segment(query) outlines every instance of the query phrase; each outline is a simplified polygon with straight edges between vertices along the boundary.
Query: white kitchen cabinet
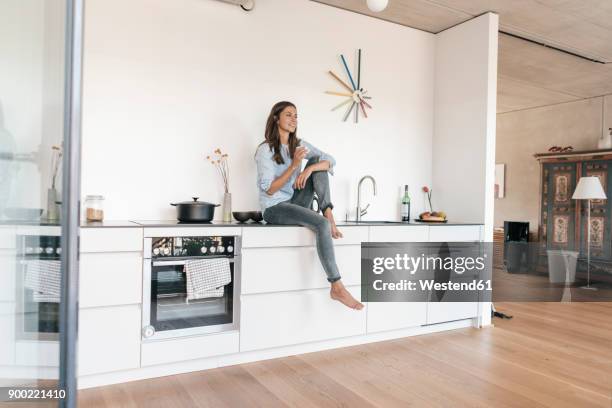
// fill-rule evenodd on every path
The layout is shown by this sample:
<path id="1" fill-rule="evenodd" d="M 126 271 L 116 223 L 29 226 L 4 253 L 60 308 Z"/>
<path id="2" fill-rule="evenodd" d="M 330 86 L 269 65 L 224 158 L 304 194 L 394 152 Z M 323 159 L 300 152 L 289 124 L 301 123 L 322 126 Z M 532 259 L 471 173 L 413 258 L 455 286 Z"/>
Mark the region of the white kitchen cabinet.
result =
<path id="1" fill-rule="evenodd" d="M 0 301 L 0 366 L 11 366 L 15 364 L 15 345 L 16 313 L 16 307 L 14 302 L 8 302 Z"/>
<path id="2" fill-rule="evenodd" d="M 431 324 L 476 317 L 478 314 L 478 302 L 428 302 L 427 307 L 427 324 Z"/>
<path id="3" fill-rule="evenodd" d="M 181 227 L 177 225 L 172 226 L 172 231 L 171 235 L 175 237 L 206 236 L 240 236 L 243 228 L 238 226 L 208 226 L 210 227 L 200 226 L 206 224 L 190 224 L 192 225 Z M 145 227 L 143 233 L 144 237 L 164 237 L 168 236 L 168 227 Z"/>
<path id="4" fill-rule="evenodd" d="M 115 306 L 117 307 L 81 309 L 79 315 L 78 362 L 78 376 L 138 368 L 140 364 L 140 348 L 141 310 L 139 305 Z"/>
<path id="5" fill-rule="evenodd" d="M 81 308 L 141 303 L 142 295 L 142 257 L 140 252 L 127 252 L 125 253 L 86 253 L 81 255 L 80 264 L 79 287 L 79 304 Z"/>
<path id="6" fill-rule="evenodd" d="M 143 229 L 135 227 L 123 228 L 119 227 L 115 228 L 110 227 L 108 228 L 80 228 L 80 253 L 95 252 L 141 252 L 143 248 Z"/>
<path id="7" fill-rule="evenodd" d="M 228 331 L 230 332 L 217 333 L 200 336 L 192 336 L 180 338 L 143 342 L 142 347 L 142 352 L 141 363 L 143 367 L 153 365 L 198 359 L 235 353 L 239 352 L 239 331 Z"/>
<path id="8" fill-rule="evenodd" d="M 35 367 L 50 367 L 55 368 L 59 367 L 59 358 L 60 350 L 58 341 L 26 340 L 19 340 L 14 342 L 15 362 L 16 366 Z"/>
<path id="9" fill-rule="evenodd" d="M 0 269 L 2 277 L 0 288 L 0 302 L 8 302 L 12 304 L 16 301 L 16 282 L 19 282 L 19 279 L 23 279 L 23 275 L 21 273 L 21 267 L 16 259 L 16 254 L 14 250 L 4 250 L 0 249 Z"/>
<path id="10" fill-rule="evenodd" d="M 258 227 L 247 227 L 243 228 L 242 239 L 242 248 L 249 248 L 281 247 L 300 246 L 315 246 L 315 236 L 314 232 L 305 227 L 295 226 L 271 226 L 266 228 Z M 346 245 L 358 245 L 368 240 L 368 226 L 342 226 L 340 228 L 344 236 L 342 239 L 334 240 L 335 247 Z"/>
<path id="11" fill-rule="evenodd" d="M 12 250 L 16 249 L 17 244 L 16 242 L 17 228 L 14 226 L 0 226 L 0 250 L 4 250 L 7 249 Z"/>
<path id="12" fill-rule="evenodd" d="M 427 324 L 433 324 L 469 318 L 473 318 L 478 316 L 478 302 L 430 302 L 428 303 L 427 318 Z M 467 226 L 432 226 L 430 229 L 430 242 L 450 242 L 473 241 L 480 241 L 481 230 L 481 226 L 477 225 L 471 225 Z M 469 280 L 474 278 L 466 279 Z"/>
<path id="13" fill-rule="evenodd" d="M 374 242 L 427 242 L 429 238 L 429 226 L 423 225 L 399 225 L 391 224 L 384 226 L 370 226 L 369 241 Z"/>
<path id="14" fill-rule="evenodd" d="M 241 299 L 241 314 L 240 347 L 241 352 L 303 343 L 366 334 L 366 323 L 367 307 L 360 311 L 350 309 L 329 297 L 329 288 L 302 291 L 265 294 L 243 295 Z M 356 298 L 360 297 L 360 286 L 347 287 Z"/>
<path id="15" fill-rule="evenodd" d="M 449 242 L 472 241 L 480 241 L 480 225 L 474 225 L 448 226 L 442 225 L 430 226 L 429 237 L 429 242 Z"/>
<path id="16" fill-rule="evenodd" d="M 242 252 L 242 277 L 241 294 L 247 294 L 319 288 L 329 288 L 329 284 L 317 254 L 316 247 L 282 247 L 280 248 L 245 248 Z M 336 261 L 345 286 L 360 284 L 361 252 L 361 245 L 335 246 Z"/>
<path id="17" fill-rule="evenodd" d="M 414 327 L 423 325 L 427 323 L 427 302 L 369 302 L 367 309 L 367 332 L 370 333 Z"/>

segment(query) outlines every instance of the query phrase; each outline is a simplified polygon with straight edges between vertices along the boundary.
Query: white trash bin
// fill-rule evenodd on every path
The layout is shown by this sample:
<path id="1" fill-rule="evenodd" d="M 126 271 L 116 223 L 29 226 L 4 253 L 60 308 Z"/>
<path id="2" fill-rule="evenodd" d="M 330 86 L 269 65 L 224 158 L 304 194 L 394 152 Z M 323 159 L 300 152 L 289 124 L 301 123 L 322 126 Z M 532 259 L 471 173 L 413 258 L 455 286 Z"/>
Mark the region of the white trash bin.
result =
<path id="1" fill-rule="evenodd" d="M 549 281 L 552 283 L 562 283 L 569 284 L 575 282 L 576 269 L 579 252 L 564 250 L 547 250 L 548 258 Z"/>

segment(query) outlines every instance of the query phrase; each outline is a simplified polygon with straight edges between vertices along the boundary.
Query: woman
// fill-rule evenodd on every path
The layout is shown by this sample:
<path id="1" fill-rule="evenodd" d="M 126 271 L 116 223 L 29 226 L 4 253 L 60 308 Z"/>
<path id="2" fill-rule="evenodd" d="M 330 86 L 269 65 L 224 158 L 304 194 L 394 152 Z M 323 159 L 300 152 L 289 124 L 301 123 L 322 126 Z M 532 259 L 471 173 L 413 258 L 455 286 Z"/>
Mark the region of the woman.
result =
<path id="1" fill-rule="evenodd" d="M 315 232 L 318 255 L 331 286 L 330 295 L 332 299 L 337 300 L 351 308 L 361 310 L 364 305 L 353 297 L 343 285 L 336 263 L 332 239 L 342 238 L 342 234 L 336 226 L 332 212 L 333 206 L 330 200 L 328 172 L 333 174 L 334 158 L 304 141 L 297 138 L 297 111 L 295 105 L 289 102 L 279 102 L 273 106 L 266 123 L 265 140 L 259 145 L 255 156 L 258 174 L 257 181 L 260 198 L 260 203 L 265 221 L 272 224 L 296 224 L 304 226 Z M 319 206 L 323 216 L 309 209 L 315 192 L 318 196 Z M 305 168 L 301 171 L 303 159 L 308 160 Z"/>

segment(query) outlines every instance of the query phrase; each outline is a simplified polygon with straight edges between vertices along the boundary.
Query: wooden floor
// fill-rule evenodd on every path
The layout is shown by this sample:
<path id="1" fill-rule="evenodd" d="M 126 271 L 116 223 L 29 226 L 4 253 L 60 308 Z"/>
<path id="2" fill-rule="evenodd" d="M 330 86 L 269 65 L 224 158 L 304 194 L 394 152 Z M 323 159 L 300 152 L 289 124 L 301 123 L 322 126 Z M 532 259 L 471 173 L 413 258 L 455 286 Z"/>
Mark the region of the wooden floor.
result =
<path id="1" fill-rule="evenodd" d="M 480 330 L 466 329 L 308 354 L 118 385 L 79 391 L 79 406 L 91 408 L 144 407 L 270 407 L 283 406 L 306 407 L 407 407 L 612 407 L 612 303 L 508 303 L 496 305 L 499 310 L 514 316 L 512 320 L 494 320 L 495 327 Z"/>

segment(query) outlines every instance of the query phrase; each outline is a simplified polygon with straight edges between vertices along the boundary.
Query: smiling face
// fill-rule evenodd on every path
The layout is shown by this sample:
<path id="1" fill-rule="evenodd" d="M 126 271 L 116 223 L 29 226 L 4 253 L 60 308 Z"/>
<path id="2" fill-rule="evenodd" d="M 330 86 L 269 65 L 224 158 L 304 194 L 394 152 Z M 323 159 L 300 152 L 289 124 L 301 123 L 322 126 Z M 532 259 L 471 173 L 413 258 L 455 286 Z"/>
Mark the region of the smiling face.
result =
<path id="1" fill-rule="evenodd" d="M 286 106 L 280 113 L 277 120 L 277 123 L 279 130 L 284 131 L 290 133 L 295 133 L 297 126 L 297 111 L 295 107 L 291 106 Z"/>

